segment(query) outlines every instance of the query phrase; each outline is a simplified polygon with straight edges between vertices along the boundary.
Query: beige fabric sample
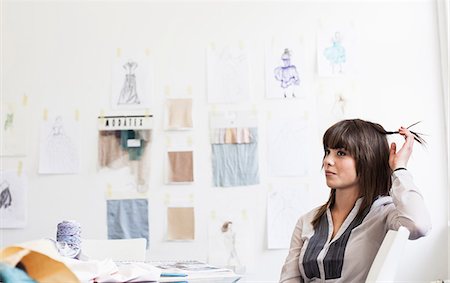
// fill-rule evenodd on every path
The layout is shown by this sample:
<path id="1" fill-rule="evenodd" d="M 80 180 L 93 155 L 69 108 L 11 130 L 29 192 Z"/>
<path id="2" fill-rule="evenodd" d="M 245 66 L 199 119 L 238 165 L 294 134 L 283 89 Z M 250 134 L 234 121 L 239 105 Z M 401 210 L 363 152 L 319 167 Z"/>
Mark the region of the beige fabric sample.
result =
<path id="1" fill-rule="evenodd" d="M 168 207 L 167 214 L 168 231 L 167 232 L 168 236 L 168 240 L 194 240 L 195 236 L 195 226 L 194 207 Z"/>
<path id="2" fill-rule="evenodd" d="M 179 152 L 168 152 L 169 162 L 170 167 L 169 178 L 169 182 L 193 182 L 193 151 L 181 151 Z"/>
<path id="3" fill-rule="evenodd" d="M 192 128 L 192 99 L 167 99 L 168 122 L 168 128 Z"/>

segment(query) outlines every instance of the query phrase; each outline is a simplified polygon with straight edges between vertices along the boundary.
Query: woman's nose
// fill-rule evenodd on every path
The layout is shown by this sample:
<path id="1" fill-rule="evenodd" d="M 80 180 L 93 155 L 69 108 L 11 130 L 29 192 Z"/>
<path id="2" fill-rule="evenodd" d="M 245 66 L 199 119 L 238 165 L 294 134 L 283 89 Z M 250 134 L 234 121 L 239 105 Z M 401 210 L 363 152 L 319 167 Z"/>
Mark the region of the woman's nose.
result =
<path id="1" fill-rule="evenodd" d="M 325 165 L 332 166 L 334 165 L 334 161 L 330 154 L 328 154 L 328 155 L 324 157 L 323 163 L 324 167 Z"/>

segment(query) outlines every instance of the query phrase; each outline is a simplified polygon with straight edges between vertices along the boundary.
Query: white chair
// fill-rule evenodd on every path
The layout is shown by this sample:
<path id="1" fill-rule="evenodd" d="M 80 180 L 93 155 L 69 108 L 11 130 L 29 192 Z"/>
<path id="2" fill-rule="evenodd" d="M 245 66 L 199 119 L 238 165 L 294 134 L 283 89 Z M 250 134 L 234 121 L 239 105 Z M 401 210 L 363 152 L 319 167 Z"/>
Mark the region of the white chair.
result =
<path id="1" fill-rule="evenodd" d="M 120 239 L 102 240 L 86 239 L 82 239 L 81 248 L 82 254 L 86 256 L 90 259 L 100 260 L 107 259 L 111 259 L 114 261 L 144 261 L 146 257 L 146 242 L 147 242 L 145 238 L 138 238 L 134 239 Z"/>
<path id="2" fill-rule="evenodd" d="M 390 230 L 387 233 L 373 262 L 368 274 L 366 281 L 366 283 L 383 282 L 395 282 L 395 277 L 398 265 L 399 262 L 410 233 L 405 227 L 400 227 L 398 231 Z"/>

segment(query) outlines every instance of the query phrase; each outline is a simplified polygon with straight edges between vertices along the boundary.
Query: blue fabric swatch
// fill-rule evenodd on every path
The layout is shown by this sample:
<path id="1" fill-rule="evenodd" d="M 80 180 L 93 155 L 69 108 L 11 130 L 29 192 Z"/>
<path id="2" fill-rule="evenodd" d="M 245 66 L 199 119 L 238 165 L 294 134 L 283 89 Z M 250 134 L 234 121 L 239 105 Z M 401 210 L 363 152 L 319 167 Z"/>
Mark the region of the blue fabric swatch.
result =
<path id="1" fill-rule="evenodd" d="M 255 128 L 250 129 L 253 140 L 250 144 L 212 144 L 212 155 L 213 177 L 214 185 L 218 187 L 244 186 L 259 184 L 258 148 L 257 145 L 257 129 Z"/>
<path id="2" fill-rule="evenodd" d="M 125 199 L 123 200 L 107 200 L 107 212 L 108 234 L 108 239 L 122 239 L 143 238 L 147 239 L 147 248 L 149 244 L 148 206 L 148 199 Z"/>

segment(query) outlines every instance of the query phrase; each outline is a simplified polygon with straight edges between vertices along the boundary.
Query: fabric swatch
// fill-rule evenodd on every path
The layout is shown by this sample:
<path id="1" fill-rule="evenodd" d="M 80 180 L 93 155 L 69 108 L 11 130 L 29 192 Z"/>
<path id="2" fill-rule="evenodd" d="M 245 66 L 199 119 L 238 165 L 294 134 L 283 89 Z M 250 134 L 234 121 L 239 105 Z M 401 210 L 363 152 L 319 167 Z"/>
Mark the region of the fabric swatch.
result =
<path id="1" fill-rule="evenodd" d="M 139 187 L 144 187 L 146 192 L 148 186 L 150 157 L 149 149 L 149 145 L 151 141 L 151 130 L 114 130 L 112 131 L 99 131 L 98 148 L 98 161 L 101 168 L 106 167 L 114 169 L 122 168 L 128 166 L 130 167 L 132 173 L 136 178 L 136 182 Z M 137 143 L 135 144 L 129 142 L 131 141 Z"/>
<path id="2" fill-rule="evenodd" d="M 255 185 L 259 183 L 259 175 L 257 137 L 257 128 L 250 128 L 249 131 L 250 143 L 239 144 L 233 143 L 212 144 L 212 151 L 213 181 L 215 186 L 220 187 Z"/>
<path id="3" fill-rule="evenodd" d="M 193 151 L 180 151 L 178 152 L 168 152 L 169 164 L 170 169 L 169 176 L 169 182 L 193 182 Z"/>
<path id="4" fill-rule="evenodd" d="M 108 234 L 108 239 L 122 239 L 143 238 L 147 239 L 147 247 L 149 244 L 149 235 L 148 212 L 148 199 L 124 199 L 122 200 L 107 200 L 107 212 Z"/>
<path id="5" fill-rule="evenodd" d="M 168 110 L 167 116 L 168 118 L 167 127 L 171 129 L 184 128 L 193 128 L 192 117 L 192 99 L 168 99 L 167 102 L 167 112 Z"/>
<path id="6" fill-rule="evenodd" d="M 167 230 L 168 240 L 194 240 L 195 236 L 195 224 L 194 207 L 168 207 L 167 214 L 168 232 Z"/>

